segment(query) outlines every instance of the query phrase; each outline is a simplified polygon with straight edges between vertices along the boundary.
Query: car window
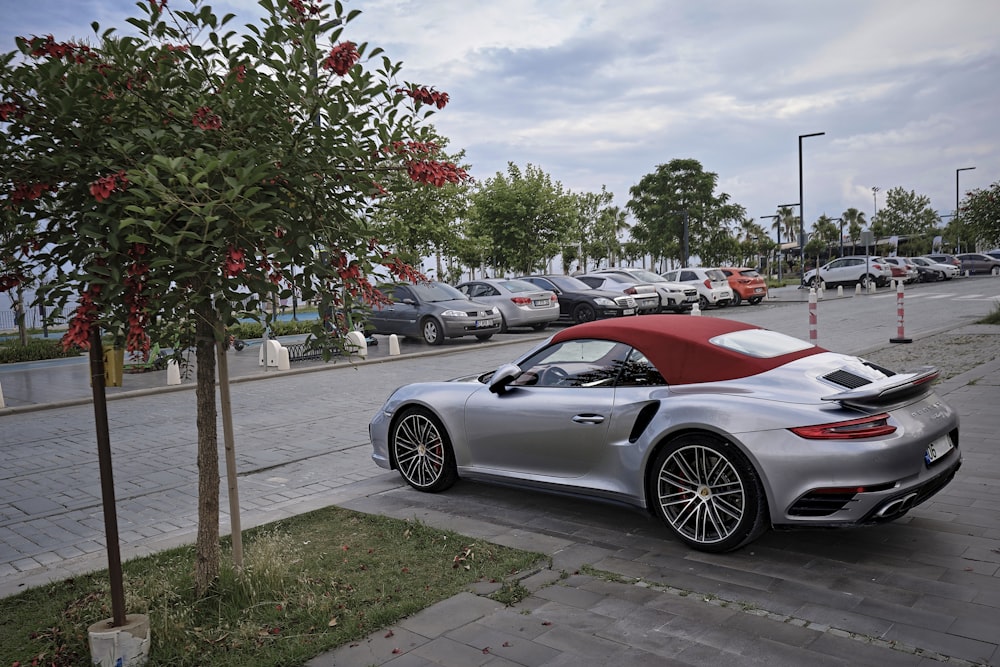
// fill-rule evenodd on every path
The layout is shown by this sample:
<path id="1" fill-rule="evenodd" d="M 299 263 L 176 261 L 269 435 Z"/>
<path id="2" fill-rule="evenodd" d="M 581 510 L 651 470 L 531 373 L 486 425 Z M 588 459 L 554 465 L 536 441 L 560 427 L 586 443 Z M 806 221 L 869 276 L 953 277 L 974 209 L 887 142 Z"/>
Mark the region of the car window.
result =
<path id="1" fill-rule="evenodd" d="M 726 281 L 727 279 L 725 274 L 718 270 L 714 269 L 710 269 L 705 272 L 711 281 Z"/>
<path id="2" fill-rule="evenodd" d="M 685 281 L 698 280 L 698 275 L 693 271 L 689 271 L 685 270 L 680 272 L 680 280 Z"/>
<path id="3" fill-rule="evenodd" d="M 406 299 L 413 299 L 414 297 L 412 292 L 408 286 L 398 285 L 392 288 L 391 295 L 391 299 L 395 302 L 399 303 L 404 301 Z"/>
<path id="4" fill-rule="evenodd" d="M 597 387 L 613 387 L 629 353 L 629 346 L 611 341 L 591 339 L 565 341 L 546 347 L 521 363 L 522 373 L 510 386 L 567 387 L 590 388 Z"/>
<path id="5" fill-rule="evenodd" d="M 538 287 L 531 283 L 524 280 L 515 279 L 500 282 L 501 286 L 510 292 L 515 293 L 537 291 Z"/>
<path id="6" fill-rule="evenodd" d="M 604 283 L 604 279 L 592 276 L 581 276 L 577 278 L 592 288 L 598 288 Z"/>
<path id="7" fill-rule="evenodd" d="M 663 377 L 642 352 L 633 348 L 630 352 L 623 366 L 618 385 L 623 386 L 662 386 L 667 384 Z"/>
<path id="8" fill-rule="evenodd" d="M 759 271 L 755 270 L 746 270 L 740 272 L 740 276 L 741 275 L 748 278 L 753 278 L 760 277 Z"/>
<path id="9" fill-rule="evenodd" d="M 668 272 L 663 275 L 664 278 L 668 281 L 676 281 L 677 279 L 677 272 Z"/>

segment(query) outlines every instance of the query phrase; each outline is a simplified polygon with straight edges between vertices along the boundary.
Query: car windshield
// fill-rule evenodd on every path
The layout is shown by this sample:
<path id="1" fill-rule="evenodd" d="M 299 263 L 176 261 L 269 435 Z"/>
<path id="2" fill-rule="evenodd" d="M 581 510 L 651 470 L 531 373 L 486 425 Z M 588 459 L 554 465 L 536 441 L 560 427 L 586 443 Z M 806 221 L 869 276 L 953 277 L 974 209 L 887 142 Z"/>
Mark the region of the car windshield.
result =
<path id="1" fill-rule="evenodd" d="M 437 282 L 427 282 L 425 283 L 417 283 L 409 286 L 417 296 L 421 302 L 436 302 L 454 300 L 465 300 L 466 296 L 461 292 L 455 288 L 445 283 Z"/>
<path id="2" fill-rule="evenodd" d="M 649 283 L 652 282 L 667 282 L 667 280 L 661 276 L 648 270 L 640 269 L 629 269 L 629 274 L 630 274 L 640 281 Z"/>
<path id="3" fill-rule="evenodd" d="M 522 280 L 506 280 L 497 284 L 513 293 L 538 291 L 540 288 L 537 286 Z"/>

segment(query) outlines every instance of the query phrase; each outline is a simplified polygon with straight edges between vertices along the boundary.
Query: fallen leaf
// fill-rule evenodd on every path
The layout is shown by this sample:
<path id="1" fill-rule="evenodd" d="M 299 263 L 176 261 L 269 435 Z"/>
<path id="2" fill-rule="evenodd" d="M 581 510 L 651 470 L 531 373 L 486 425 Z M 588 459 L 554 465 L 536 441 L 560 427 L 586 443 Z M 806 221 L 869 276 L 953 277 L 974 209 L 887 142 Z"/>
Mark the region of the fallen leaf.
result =
<path id="1" fill-rule="evenodd" d="M 386 638 L 390 638 L 394 636 L 394 632 L 391 630 L 390 630 L 383 636 Z"/>
<path id="2" fill-rule="evenodd" d="M 338 625 L 338 621 L 337 618 L 332 618 L 328 623 L 328 627 L 334 627 Z"/>

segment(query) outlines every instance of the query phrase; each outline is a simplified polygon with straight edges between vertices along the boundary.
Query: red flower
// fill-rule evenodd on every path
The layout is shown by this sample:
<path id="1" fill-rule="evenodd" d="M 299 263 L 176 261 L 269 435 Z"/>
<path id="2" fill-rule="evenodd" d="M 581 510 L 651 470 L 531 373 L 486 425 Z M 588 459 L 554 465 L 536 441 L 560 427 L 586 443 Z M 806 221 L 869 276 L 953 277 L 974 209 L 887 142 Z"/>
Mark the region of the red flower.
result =
<path id="1" fill-rule="evenodd" d="M 220 117 L 212 112 L 211 107 L 203 106 L 197 109 L 192 119 L 192 123 L 196 126 L 204 130 L 220 130 L 222 126 Z"/>
<path id="2" fill-rule="evenodd" d="M 28 184 L 22 183 L 14 183 L 14 191 L 11 196 L 12 203 L 18 204 L 27 201 L 35 200 L 41 197 L 42 194 L 47 191 L 55 191 L 55 188 L 47 184 L 41 183 Z"/>
<path id="3" fill-rule="evenodd" d="M 457 167 L 454 163 L 425 160 L 414 160 L 407 164 L 408 175 L 413 181 L 441 187 L 447 183 L 458 183 L 468 179 L 468 174 L 463 168 Z"/>
<path id="4" fill-rule="evenodd" d="M 236 277 L 246 269 L 245 257 L 245 251 L 241 248 L 230 245 L 227 249 L 227 253 L 224 262 L 224 269 L 226 277 Z"/>
<path id="5" fill-rule="evenodd" d="M 111 194 L 116 191 L 124 191 L 127 187 L 129 182 L 125 170 L 102 177 L 90 184 L 90 192 L 99 204 L 100 203 L 110 198 Z"/>
<path id="6" fill-rule="evenodd" d="M 324 69 L 332 69 L 338 76 L 345 76 L 350 70 L 360 59 L 360 55 L 354 43 L 347 41 L 339 44 L 332 49 L 323 64 Z"/>
<path id="7" fill-rule="evenodd" d="M 90 330 L 93 324 L 97 319 L 97 307 L 94 302 L 94 298 L 100 294 L 101 288 L 97 285 L 91 285 L 86 292 L 81 294 L 79 304 L 74 314 L 70 319 L 68 328 L 61 341 L 62 347 L 67 350 L 73 347 L 85 350 L 90 348 Z"/>
<path id="8" fill-rule="evenodd" d="M 432 88 L 414 86 L 408 89 L 403 88 L 397 89 L 397 93 L 403 93 L 409 96 L 413 99 L 421 103 L 434 105 L 439 109 L 444 108 L 450 99 L 447 93 L 436 91 Z"/>

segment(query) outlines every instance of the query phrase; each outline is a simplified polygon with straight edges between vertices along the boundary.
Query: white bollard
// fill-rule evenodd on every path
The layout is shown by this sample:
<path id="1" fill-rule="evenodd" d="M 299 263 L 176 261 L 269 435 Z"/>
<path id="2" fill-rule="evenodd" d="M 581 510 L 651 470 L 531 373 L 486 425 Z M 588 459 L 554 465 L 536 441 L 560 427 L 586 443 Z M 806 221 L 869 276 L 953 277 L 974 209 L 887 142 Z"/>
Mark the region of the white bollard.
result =
<path id="1" fill-rule="evenodd" d="M 265 342 L 267 343 L 261 345 L 259 355 L 259 365 L 267 367 L 277 367 L 280 344 L 277 340 L 270 339 Z M 265 348 L 266 350 L 266 361 L 265 358 Z"/>
<path id="2" fill-rule="evenodd" d="M 347 341 L 346 346 L 349 353 L 356 354 L 362 358 L 366 358 L 368 354 L 367 345 L 364 334 L 362 332 L 355 330 L 351 330 L 346 337 Z"/>
<path id="3" fill-rule="evenodd" d="M 389 356 L 396 356 L 400 354 L 399 342 L 397 334 L 391 334 L 389 337 Z"/>
<path id="4" fill-rule="evenodd" d="M 857 296 L 861 294 L 861 284 L 857 282 L 855 289 L 855 295 Z"/>
<path id="5" fill-rule="evenodd" d="M 964 273 L 965 277 L 970 277 L 970 270 L 966 270 Z"/>
<path id="6" fill-rule="evenodd" d="M 0 409 L 5 408 L 5 403 L 3 395 L 2 386 L 1 384 L 0 387 Z"/>
<path id="7" fill-rule="evenodd" d="M 809 340 L 814 343 L 817 339 L 817 294 L 815 288 L 810 289 L 808 308 L 809 330 Z"/>
<path id="8" fill-rule="evenodd" d="M 167 362 L 167 385 L 170 386 L 181 384 L 180 368 L 178 362 L 174 359 L 169 359 Z"/>
<path id="9" fill-rule="evenodd" d="M 701 311 L 700 306 L 698 302 L 697 302 L 692 305 L 692 308 L 690 312 L 690 315 L 695 316 L 699 316 L 702 314 Z"/>
<path id="10" fill-rule="evenodd" d="M 278 353 L 278 359 L 277 364 L 278 370 L 290 370 L 290 357 L 288 348 L 279 344 Z"/>
<path id="11" fill-rule="evenodd" d="M 838 285 L 837 290 L 837 296 L 841 298 L 844 294 L 842 285 Z"/>

